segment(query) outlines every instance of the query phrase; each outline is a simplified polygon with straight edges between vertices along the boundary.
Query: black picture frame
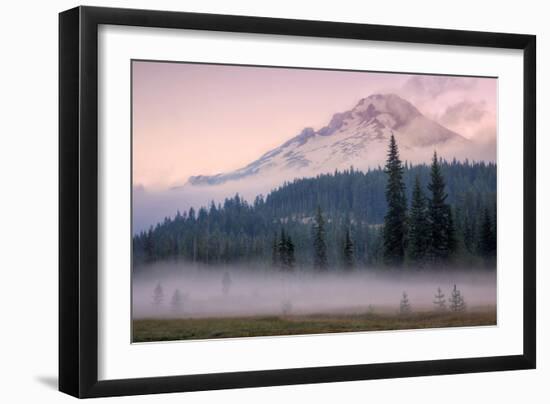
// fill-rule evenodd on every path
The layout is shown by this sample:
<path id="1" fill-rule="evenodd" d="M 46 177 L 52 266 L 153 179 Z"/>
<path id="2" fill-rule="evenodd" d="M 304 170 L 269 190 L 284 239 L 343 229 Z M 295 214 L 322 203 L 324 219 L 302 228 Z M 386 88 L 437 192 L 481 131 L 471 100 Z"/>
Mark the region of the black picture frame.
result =
<path id="1" fill-rule="evenodd" d="M 530 35 L 464 31 L 287 19 L 93 7 L 77 7 L 59 14 L 59 271 L 59 391 L 81 398 L 283 385 L 495 371 L 536 368 L 536 80 L 536 36 Z M 523 351 L 522 355 L 406 362 L 189 375 L 98 381 L 98 111 L 98 28 L 100 24 L 299 36 L 413 43 L 518 49 L 523 51 L 524 68 L 523 89 L 524 188 L 523 277 Z"/>

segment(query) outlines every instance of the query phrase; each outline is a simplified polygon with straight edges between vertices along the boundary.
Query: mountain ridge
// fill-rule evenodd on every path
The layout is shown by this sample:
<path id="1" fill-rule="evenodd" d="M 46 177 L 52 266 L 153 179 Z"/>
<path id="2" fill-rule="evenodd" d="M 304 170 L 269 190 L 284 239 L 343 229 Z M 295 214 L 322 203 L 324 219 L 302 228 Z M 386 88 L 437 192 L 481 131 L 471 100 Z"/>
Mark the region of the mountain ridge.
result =
<path id="1" fill-rule="evenodd" d="M 231 181 L 235 181 L 253 177 L 276 175 L 290 180 L 294 176 L 312 176 L 322 173 L 353 166 L 364 169 L 383 164 L 390 135 L 395 136 L 400 148 L 402 159 L 410 159 L 420 151 L 429 151 L 429 156 L 436 146 L 464 146 L 469 143 L 467 139 L 425 116 L 411 103 L 395 94 L 381 94 L 377 93 L 361 99 L 351 110 L 335 113 L 327 125 L 316 131 L 310 127 L 306 127 L 298 134 L 277 147 L 267 152 L 247 165 L 231 172 L 212 175 L 198 175 L 189 177 L 187 184 L 197 186 L 218 185 Z"/>

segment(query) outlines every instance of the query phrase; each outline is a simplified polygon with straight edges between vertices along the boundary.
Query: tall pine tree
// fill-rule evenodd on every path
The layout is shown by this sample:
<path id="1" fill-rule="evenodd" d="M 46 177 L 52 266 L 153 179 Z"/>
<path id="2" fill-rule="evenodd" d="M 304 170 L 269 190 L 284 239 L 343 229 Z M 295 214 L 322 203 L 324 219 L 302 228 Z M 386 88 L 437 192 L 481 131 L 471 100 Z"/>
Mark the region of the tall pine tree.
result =
<path id="1" fill-rule="evenodd" d="M 415 183 L 412 194 L 412 198 L 409 221 L 408 246 L 408 255 L 412 263 L 420 267 L 423 265 L 426 257 L 428 246 L 429 237 L 428 236 L 429 226 L 427 214 L 427 202 L 421 187 L 418 174 L 415 179 Z"/>
<path id="2" fill-rule="evenodd" d="M 403 167 L 400 159 L 397 145 L 394 137 L 392 133 L 388 153 L 388 157 L 385 168 L 387 176 L 387 184 L 385 193 L 387 204 L 387 212 L 384 218 L 384 231 L 383 229 L 384 248 L 383 255 L 385 264 L 393 266 L 400 266 L 404 259 L 406 224 L 406 213 L 407 205 L 405 193 L 405 186 L 403 180 Z"/>
<path id="3" fill-rule="evenodd" d="M 328 267 L 327 250 L 326 241 L 325 226 L 325 222 L 320 206 L 318 205 L 313 227 L 314 266 L 315 269 L 320 270 L 326 270 Z"/>
<path id="4" fill-rule="evenodd" d="M 430 181 L 428 188 L 431 193 L 431 197 L 428 206 L 428 218 L 430 227 L 429 238 L 428 256 L 432 264 L 441 264 L 446 262 L 454 250 L 455 246 L 454 235 L 454 225 L 450 206 L 446 203 L 447 195 L 445 191 L 445 184 L 437 154 L 438 153 L 434 152 L 431 168 Z"/>

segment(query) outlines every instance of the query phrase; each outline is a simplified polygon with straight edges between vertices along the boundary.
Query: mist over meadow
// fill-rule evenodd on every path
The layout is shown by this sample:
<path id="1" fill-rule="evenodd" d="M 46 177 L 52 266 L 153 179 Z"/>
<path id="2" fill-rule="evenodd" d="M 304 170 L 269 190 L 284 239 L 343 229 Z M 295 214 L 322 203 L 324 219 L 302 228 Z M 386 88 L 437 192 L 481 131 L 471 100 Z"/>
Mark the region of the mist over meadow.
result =
<path id="1" fill-rule="evenodd" d="M 447 301 L 455 284 L 460 291 L 469 311 L 483 310 L 496 307 L 496 272 L 466 269 L 438 270 L 404 270 L 380 269 L 345 271 L 341 270 L 320 273 L 305 269 L 292 272 L 274 271 L 253 265 L 209 267 L 186 262 L 166 261 L 135 268 L 133 276 L 132 303 L 134 319 L 153 318 L 191 318 L 330 314 L 398 314 L 403 292 L 407 294 L 412 312 L 434 310 L 434 297 L 440 287 Z"/>

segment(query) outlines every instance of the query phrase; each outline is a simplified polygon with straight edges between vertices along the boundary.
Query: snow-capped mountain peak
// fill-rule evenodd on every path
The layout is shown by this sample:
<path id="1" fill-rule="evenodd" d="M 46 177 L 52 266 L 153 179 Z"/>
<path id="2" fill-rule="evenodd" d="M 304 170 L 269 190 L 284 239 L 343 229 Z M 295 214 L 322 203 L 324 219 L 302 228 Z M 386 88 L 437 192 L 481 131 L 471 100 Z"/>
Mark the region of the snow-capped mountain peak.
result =
<path id="1" fill-rule="evenodd" d="M 304 128 L 299 134 L 242 168 L 231 172 L 208 176 L 191 176 L 187 182 L 192 185 L 215 185 L 251 177 L 271 176 L 275 175 L 279 178 L 288 179 L 312 176 L 325 172 L 348 168 L 352 165 L 357 168 L 364 169 L 382 164 L 385 159 L 388 141 L 392 134 L 396 137 L 403 159 L 414 160 L 413 156 L 418 156 L 420 149 L 430 149 L 427 155 L 431 155 L 433 148 L 468 142 L 465 138 L 424 116 L 414 105 L 395 94 L 374 94 L 360 100 L 355 107 L 348 111 L 334 114 L 328 125 L 316 131 L 309 127 Z"/>

